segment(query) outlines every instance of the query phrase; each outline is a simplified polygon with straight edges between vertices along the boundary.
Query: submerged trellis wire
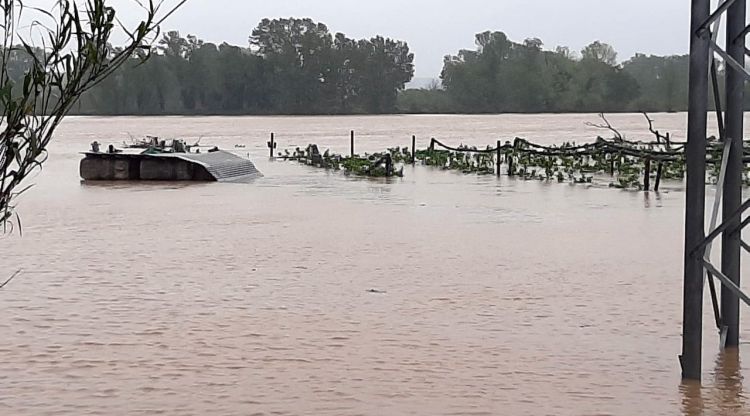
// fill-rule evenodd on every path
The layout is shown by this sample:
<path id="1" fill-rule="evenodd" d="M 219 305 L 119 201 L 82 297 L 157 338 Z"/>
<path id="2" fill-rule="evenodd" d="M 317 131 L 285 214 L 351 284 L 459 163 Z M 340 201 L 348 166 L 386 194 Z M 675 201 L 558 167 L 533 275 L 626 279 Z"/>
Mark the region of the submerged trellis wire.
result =
<path id="1" fill-rule="evenodd" d="M 511 141 L 496 140 L 496 147 L 450 146 L 432 137 L 428 149 L 420 150 L 415 149 L 416 136 L 412 136 L 412 149 L 395 147 L 383 152 L 361 157 L 354 155 L 353 131 L 352 136 L 352 155 L 347 157 L 326 152 L 319 155 L 316 145 L 310 145 L 304 151 L 298 148 L 292 153 L 278 154 L 281 159 L 296 160 L 311 165 L 366 176 L 401 176 L 403 170 L 397 172 L 393 166 L 400 163 L 416 163 L 465 173 L 506 175 L 527 180 L 555 180 L 559 182 L 584 183 L 589 184 L 594 183 L 594 178 L 607 175 L 611 178 L 610 187 L 626 189 L 651 189 L 652 179 L 656 179 L 653 188 L 658 191 L 663 179 L 683 180 L 685 176 L 685 142 L 672 141 L 669 133 L 663 134 L 654 128 L 654 123 L 647 113 L 643 113 L 648 123 L 648 131 L 655 136 L 655 141 L 629 141 L 609 122 L 604 114 L 600 114 L 603 124 L 585 123 L 589 126 L 610 131 L 614 136 L 608 140 L 600 136 L 590 143 L 566 142 L 560 145 L 541 145 L 519 137 Z M 708 171 L 707 180 L 716 184 L 719 179 L 725 141 L 710 136 L 706 142 L 706 163 L 713 168 Z M 743 159 L 746 166 L 744 179 L 745 185 L 750 185 L 750 142 L 746 142 L 743 153 Z"/>
<path id="2" fill-rule="evenodd" d="M 507 175 L 530 179 L 568 181 L 579 183 L 591 183 L 595 174 L 607 173 L 618 179 L 609 186 L 620 188 L 650 189 L 650 179 L 655 178 L 657 191 L 662 179 L 683 179 L 685 170 L 685 143 L 660 140 L 666 137 L 656 133 L 659 140 L 654 142 L 624 140 L 621 136 L 610 139 L 599 137 L 594 142 L 582 144 L 568 143 L 549 146 L 534 143 L 522 138 L 516 138 L 513 142 L 507 141 L 494 147 L 479 148 L 462 145 L 457 147 L 451 146 L 433 138 L 428 149 L 416 152 L 416 158 L 424 164 L 454 170 L 461 170 L 467 173 L 500 174 L 502 165 L 507 167 Z M 724 146 L 722 141 L 711 138 L 707 143 L 707 162 L 715 167 L 707 177 L 714 182 L 717 178 Z M 750 163 L 750 153 L 744 151 L 745 164 Z M 750 182 L 750 177 L 746 172 L 745 182 Z M 652 164 L 657 164 L 657 170 L 651 170 Z"/>
<path id="3" fill-rule="evenodd" d="M 333 170 L 340 170 L 350 174 L 375 177 L 403 176 L 403 169 L 398 169 L 397 165 L 415 162 L 444 169 L 485 175 L 502 173 L 525 180 L 554 180 L 558 182 L 591 183 L 596 175 L 610 175 L 613 181 L 609 183 L 610 187 L 626 189 L 650 189 L 654 178 L 654 190 L 658 190 L 663 179 L 683 180 L 685 172 L 685 143 L 660 140 L 654 142 L 625 140 L 620 137 L 612 139 L 597 138 L 593 143 L 578 144 L 570 142 L 559 145 L 542 145 L 520 138 L 484 148 L 470 147 L 465 145 L 451 146 L 433 138 L 428 149 L 415 150 L 414 154 L 407 148 L 393 147 L 384 152 L 356 156 L 343 156 L 327 151 L 320 153 L 316 144 L 279 155 L 280 159 L 297 161 L 312 166 Z M 724 145 L 722 141 L 711 138 L 707 143 L 707 161 L 713 168 L 706 179 L 715 182 L 718 178 Z M 750 171 L 746 171 L 745 180 L 750 186 Z M 744 157 L 746 164 L 750 162 L 750 154 L 746 151 Z"/>

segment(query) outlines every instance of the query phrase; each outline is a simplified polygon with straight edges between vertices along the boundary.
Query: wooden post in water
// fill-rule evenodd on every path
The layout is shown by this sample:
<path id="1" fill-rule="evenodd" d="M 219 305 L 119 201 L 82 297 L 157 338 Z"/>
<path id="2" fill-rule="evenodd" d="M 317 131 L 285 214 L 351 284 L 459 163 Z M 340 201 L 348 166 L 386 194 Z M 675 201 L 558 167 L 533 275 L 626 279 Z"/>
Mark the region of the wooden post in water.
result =
<path id="1" fill-rule="evenodd" d="M 352 129 L 350 134 L 351 140 L 350 149 L 351 153 L 351 157 L 354 157 L 355 153 L 355 131 L 353 130 Z"/>
<path id="2" fill-rule="evenodd" d="M 412 165 L 415 165 L 416 161 L 416 137 L 414 134 L 412 137 Z"/>
<path id="3" fill-rule="evenodd" d="M 510 154 L 508 158 L 508 176 L 512 177 L 515 176 L 514 169 L 514 161 L 513 154 Z"/>
<path id="4" fill-rule="evenodd" d="M 270 142 L 268 142 L 269 152 L 269 157 L 272 158 L 274 157 L 274 151 L 276 148 L 277 147 L 275 141 L 275 135 L 272 131 L 270 138 Z"/>
<path id="5" fill-rule="evenodd" d="M 660 188 L 660 185 L 663 172 L 663 164 L 661 161 L 658 165 L 657 169 L 657 173 L 655 183 L 654 191 L 658 192 Z"/>
<path id="6" fill-rule="evenodd" d="M 497 177 L 501 177 L 501 141 L 497 139 L 496 159 Z"/>
<path id="7" fill-rule="evenodd" d="M 651 164 L 651 160 L 652 159 L 648 158 L 645 161 L 644 182 L 644 190 L 646 191 L 650 191 L 650 184 Z"/>

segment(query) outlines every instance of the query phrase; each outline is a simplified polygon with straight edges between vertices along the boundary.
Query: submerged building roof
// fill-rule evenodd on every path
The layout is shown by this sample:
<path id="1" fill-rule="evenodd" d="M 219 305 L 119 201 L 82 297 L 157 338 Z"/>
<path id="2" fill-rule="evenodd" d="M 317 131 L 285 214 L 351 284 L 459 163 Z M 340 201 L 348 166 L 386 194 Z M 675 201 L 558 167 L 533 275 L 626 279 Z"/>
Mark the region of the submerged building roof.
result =
<path id="1" fill-rule="evenodd" d="M 190 162 L 200 164 L 219 182 L 241 182 L 259 178 L 264 176 L 261 173 L 250 160 L 239 156 L 233 153 L 225 151 L 216 151 L 204 153 L 164 153 L 151 156 L 164 157 L 175 157 Z"/>
<path id="2" fill-rule="evenodd" d="M 226 151 L 219 150 L 205 153 L 141 153 L 119 152 L 112 153 L 96 152 L 85 152 L 86 157 L 81 161 L 80 171 L 82 178 L 86 180 L 142 180 L 191 181 L 245 182 L 262 177 L 261 173 L 250 160 Z"/>

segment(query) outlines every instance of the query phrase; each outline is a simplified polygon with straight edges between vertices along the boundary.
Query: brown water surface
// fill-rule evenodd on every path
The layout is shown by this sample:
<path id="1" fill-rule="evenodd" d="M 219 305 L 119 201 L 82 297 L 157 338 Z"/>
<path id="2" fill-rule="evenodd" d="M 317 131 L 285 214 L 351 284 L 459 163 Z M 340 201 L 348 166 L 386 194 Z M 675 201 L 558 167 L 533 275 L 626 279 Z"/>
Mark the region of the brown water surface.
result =
<path id="1" fill-rule="evenodd" d="M 3 275 L 22 267 L 24 272 L 0 293 L 0 415 L 561 415 L 750 415 L 744 378 L 750 374 L 740 359 L 750 353 L 744 343 L 739 353 L 719 354 L 707 303 L 704 387 L 680 384 L 678 360 L 681 324 L 683 194 L 679 183 L 667 183 L 661 193 L 630 192 L 596 187 L 484 177 L 406 166 L 404 179 L 380 180 L 358 179 L 289 163 L 268 161 L 267 134 L 274 130 L 281 149 L 315 143 L 339 152 L 348 152 L 348 130 L 356 129 L 359 152 L 408 145 L 414 133 L 424 148 L 432 136 L 453 144 L 485 145 L 522 136 L 536 142 L 589 141 L 603 132 L 584 126 L 594 115 L 485 116 L 69 118 L 59 131 L 47 165 L 19 206 L 25 233 L 1 239 Z M 251 184 L 83 184 L 78 177 L 79 154 L 95 139 L 105 144 L 128 139 L 127 133 L 185 137 L 227 148 L 242 144 L 266 177 Z M 618 115 L 610 118 L 630 139 L 649 139 L 642 115 Z M 657 127 L 684 139 L 685 114 L 656 114 Z M 750 328 L 744 320 L 741 335 L 747 340 Z"/>

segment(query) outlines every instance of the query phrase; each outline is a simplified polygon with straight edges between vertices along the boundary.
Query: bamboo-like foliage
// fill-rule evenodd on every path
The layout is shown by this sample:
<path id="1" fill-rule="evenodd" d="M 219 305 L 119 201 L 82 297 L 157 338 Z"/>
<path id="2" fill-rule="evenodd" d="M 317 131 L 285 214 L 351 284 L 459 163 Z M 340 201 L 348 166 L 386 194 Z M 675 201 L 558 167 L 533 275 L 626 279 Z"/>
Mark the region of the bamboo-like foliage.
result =
<path id="1" fill-rule="evenodd" d="M 81 95 L 110 75 L 120 66 L 134 56 L 147 60 L 153 42 L 158 37 L 159 25 L 187 0 L 182 0 L 166 9 L 162 1 L 143 3 L 139 0 L 132 1 L 143 10 L 142 21 L 134 28 L 130 29 L 118 19 L 115 9 L 109 6 L 107 0 L 58 0 L 52 10 L 44 10 L 27 6 L 23 0 L 0 0 L 0 32 L 3 36 L 0 53 L 0 171 L 0 233 L 10 233 L 16 225 L 20 228 L 20 220 L 15 210 L 17 197 L 31 187 L 27 182 L 30 174 L 40 169 L 47 158 L 47 147 L 60 123 Z M 24 74 L 11 74 L 9 62 L 22 58 L 27 62 Z M 127 36 L 126 44 L 118 48 L 111 47 L 112 36 L 121 31 Z"/>

